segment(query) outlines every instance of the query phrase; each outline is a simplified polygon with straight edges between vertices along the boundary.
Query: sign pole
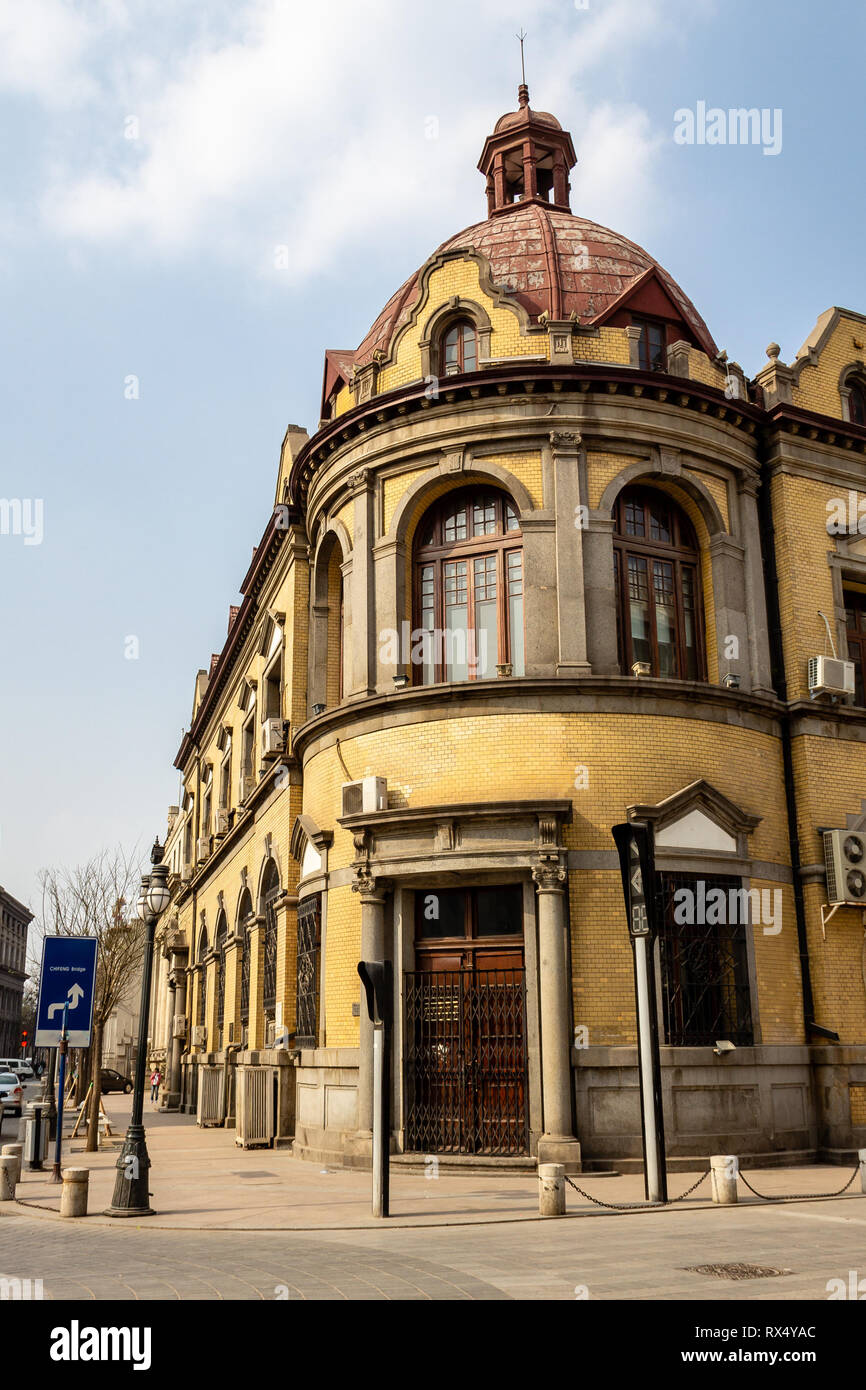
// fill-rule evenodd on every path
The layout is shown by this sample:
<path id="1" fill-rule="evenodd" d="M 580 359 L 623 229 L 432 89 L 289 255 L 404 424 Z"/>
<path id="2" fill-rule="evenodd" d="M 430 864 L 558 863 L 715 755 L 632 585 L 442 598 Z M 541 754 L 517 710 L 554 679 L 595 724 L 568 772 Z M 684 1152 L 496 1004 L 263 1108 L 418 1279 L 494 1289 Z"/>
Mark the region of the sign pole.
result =
<path id="1" fill-rule="evenodd" d="M 387 1218 L 389 1214 L 390 1085 L 390 1064 L 393 991 L 393 975 L 391 962 L 387 960 L 382 962 L 358 962 L 357 970 L 365 989 L 368 1011 L 373 1027 L 373 1120 L 372 1143 L 372 1215 L 377 1218 Z"/>
<path id="2" fill-rule="evenodd" d="M 653 947 L 658 928 L 657 894 L 655 873 L 653 828 L 649 823 L 636 821 L 614 826 L 612 831 L 619 853 L 624 895 L 634 960 L 640 1092 L 646 1199 L 651 1202 L 666 1203 L 668 1198 L 658 1020 L 653 970 Z"/>
<path id="3" fill-rule="evenodd" d="M 62 1181 L 61 1170 L 61 1159 L 63 1128 L 63 1114 L 66 1062 L 68 1048 L 67 1029 L 69 1004 L 64 1002 L 59 1049 L 59 1071 L 57 1105 L 57 1121 L 55 1143 L 55 1155 L 52 1173 L 51 1181 L 57 1183 Z"/>

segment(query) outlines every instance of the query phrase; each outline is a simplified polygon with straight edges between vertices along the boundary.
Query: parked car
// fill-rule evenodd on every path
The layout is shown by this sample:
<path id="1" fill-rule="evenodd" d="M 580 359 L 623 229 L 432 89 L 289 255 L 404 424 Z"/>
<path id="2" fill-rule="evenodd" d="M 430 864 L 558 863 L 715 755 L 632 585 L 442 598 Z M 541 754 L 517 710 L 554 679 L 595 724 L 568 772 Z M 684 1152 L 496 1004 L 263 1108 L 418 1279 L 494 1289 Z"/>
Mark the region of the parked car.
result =
<path id="1" fill-rule="evenodd" d="M 0 1072 L 0 1120 L 8 1110 L 15 1116 L 21 1117 L 22 1112 L 22 1105 L 23 1091 L 21 1082 L 18 1076 L 10 1071 Z"/>
<path id="2" fill-rule="evenodd" d="M 31 1062 L 25 1058 L 12 1064 L 10 1070 L 14 1071 L 23 1081 L 28 1081 L 34 1079 L 34 1073 Z"/>
<path id="3" fill-rule="evenodd" d="M 101 1089 L 103 1093 L 115 1091 L 121 1091 L 127 1094 L 133 1090 L 133 1084 L 130 1078 L 119 1073 L 112 1069 L 103 1068 L 101 1072 Z"/>

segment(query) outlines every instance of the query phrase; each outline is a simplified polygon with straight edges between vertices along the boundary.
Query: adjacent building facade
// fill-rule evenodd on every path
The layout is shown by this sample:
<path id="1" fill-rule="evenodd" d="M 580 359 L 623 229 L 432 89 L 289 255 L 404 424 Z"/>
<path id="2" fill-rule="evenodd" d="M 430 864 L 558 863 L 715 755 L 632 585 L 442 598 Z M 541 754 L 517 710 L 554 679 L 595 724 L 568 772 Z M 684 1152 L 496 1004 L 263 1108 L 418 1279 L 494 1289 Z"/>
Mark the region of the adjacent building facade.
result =
<path id="1" fill-rule="evenodd" d="M 21 1040 L 23 991 L 26 980 L 26 958 L 28 927 L 33 918 L 32 913 L 0 886 L 0 1056 L 15 1057 L 22 1055 Z"/>
<path id="2" fill-rule="evenodd" d="M 272 1138 L 314 1161 L 369 1164 L 372 1115 L 371 1031 L 360 1003 L 358 960 L 390 958 L 394 969 L 393 1147 L 398 1154 L 594 1166 L 636 1164 L 641 1151 L 632 963 L 611 826 L 631 816 L 654 824 L 664 924 L 654 951 L 671 1160 L 715 1153 L 837 1160 L 866 1144 L 866 975 L 862 910 L 846 905 L 829 914 L 821 831 L 866 827 L 866 520 L 866 316 L 828 309 L 791 366 L 774 345 L 753 381 L 716 346 L 700 314 L 669 274 L 637 245 L 570 212 L 571 137 L 520 88 L 518 109 L 500 118 L 481 155 L 488 217 L 444 243 L 389 301 L 358 349 L 326 352 L 319 427 L 286 431 L 272 510 L 229 620 L 225 646 L 197 676 L 191 726 L 175 759 L 184 783 L 165 844 L 174 902 L 163 920 L 151 1028 L 151 1054 L 166 1067 L 164 1103 L 237 1128 L 240 1143 Z M 854 693 L 815 693 L 808 662 L 824 653 L 855 663 Z"/>

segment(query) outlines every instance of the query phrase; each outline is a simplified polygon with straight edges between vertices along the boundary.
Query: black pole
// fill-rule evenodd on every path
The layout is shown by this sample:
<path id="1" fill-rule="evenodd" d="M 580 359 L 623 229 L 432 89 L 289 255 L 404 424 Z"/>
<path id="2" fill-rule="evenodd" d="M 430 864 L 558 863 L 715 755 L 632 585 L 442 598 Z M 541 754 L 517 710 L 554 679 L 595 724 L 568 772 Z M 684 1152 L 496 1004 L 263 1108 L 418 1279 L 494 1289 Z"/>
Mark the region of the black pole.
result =
<path id="1" fill-rule="evenodd" d="M 146 896 L 142 914 L 146 927 L 146 939 L 143 965 L 138 1044 L 135 1073 L 132 1117 L 117 1164 L 117 1174 L 112 1204 L 103 1214 L 118 1217 L 155 1215 L 149 1203 L 149 1174 L 150 1164 L 143 1121 L 144 1094 L 155 932 L 159 914 L 147 907 Z M 157 841 L 151 855 L 154 868 L 150 881 L 155 878 L 163 888 L 168 871 L 162 863 L 162 851 Z"/>
<path id="2" fill-rule="evenodd" d="M 66 1060 L 68 1049 L 67 1027 L 68 1023 L 68 1002 L 64 1004 L 59 1049 L 59 1071 L 55 1145 L 55 1153 L 51 1181 L 56 1182 L 62 1182 L 61 1164 L 63 1124 L 64 1091 L 66 1075 Z"/>

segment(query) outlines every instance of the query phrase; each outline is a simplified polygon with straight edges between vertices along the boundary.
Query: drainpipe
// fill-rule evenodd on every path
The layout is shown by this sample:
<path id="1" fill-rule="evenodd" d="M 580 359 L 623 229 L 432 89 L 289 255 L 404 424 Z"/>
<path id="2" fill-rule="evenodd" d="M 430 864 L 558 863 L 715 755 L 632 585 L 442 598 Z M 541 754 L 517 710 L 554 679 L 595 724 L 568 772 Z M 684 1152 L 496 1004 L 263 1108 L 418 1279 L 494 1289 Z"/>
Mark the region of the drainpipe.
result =
<path id="1" fill-rule="evenodd" d="M 813 1034 L 838 1042 L 839 1035 L 815 1022 L 814 1007 L 806 925 L 806 915 L 802 881 L 796 793 L 792 754 L 791 717 L 789 709 L 780 610 L 774 527 L 769 482 L 762 468 L 761 485 L 758 492 L 758 501 L 773 686 L 783 709 L 779 716 L 781 735 L 786 806 L 803 996 L 803 1010 L 806 1035 Z"/>

